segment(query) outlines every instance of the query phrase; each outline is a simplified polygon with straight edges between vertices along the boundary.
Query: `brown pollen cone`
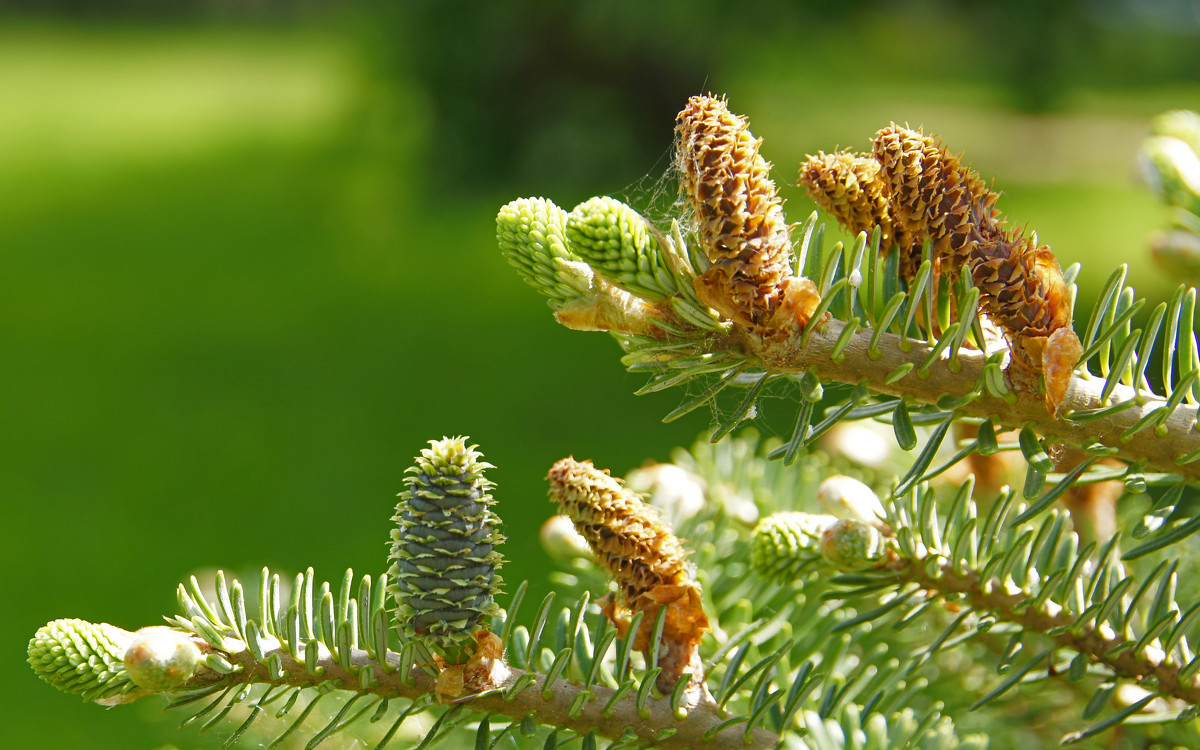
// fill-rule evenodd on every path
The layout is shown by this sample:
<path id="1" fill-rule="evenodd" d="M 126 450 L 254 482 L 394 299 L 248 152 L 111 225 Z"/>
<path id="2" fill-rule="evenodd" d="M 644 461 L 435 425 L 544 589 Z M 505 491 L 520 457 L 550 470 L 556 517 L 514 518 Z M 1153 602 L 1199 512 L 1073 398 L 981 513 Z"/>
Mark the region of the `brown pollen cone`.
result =
<path id="1" fill-rule="evenodd" d="M 770 329 L 785 324 L 781 311 L 806 324 L 819 299 L 812 281 L 793 277 L 791 267 L 792 252 L 790 232 L 770 173 L 770 166 L 759 154 L 760 140 L 754 138 L 745 119 L 729 111 L 724 101 L 708 96 L 692 96 L 677 118 L 677 165 L 682 177 L 682 188 L 690 199 L 702 244 L 712 265 L 694 281 L 699 299 L 738 323 Z"/>
<path id="2" fill-rule="evenodd" d="M 881 168 L 878 175 L 887 188 L 894 224 L 921 242 L 928 238 L 943 268 L 966 269 L 980 291 L 981 305 L 991 319 L 1004 329 L 1011 345 L 1015 368 L 1009 372 L 1015 384 L 1025 390 L 1034 389 L 1038 377 L 1047 373 L 1047 409 L 1056 414 L 1075 363 L 1062 367 L 1076 349 L 1079 340 L 1071 329 L 1072 305 L 1068 287 L 1057 259 L 1046 245 L 1038 247 L 1018 230 L 1008 230 L 994 206 L 998 197 L 975 172 L 963 166 L 958 156 L 950 153 L 934 138 L 894 124 L 876 133 L 873 153 Z"/>
<path id="3" fill-rule="evenodd" d="M 881 232 L 881 250 L 886 253 L 895 246 L 900 254 L 900 270 L 903 277 L 910 280 L 914 277 L 921 261 L 921 243 L 908 232 L 895 226 L 892 219 L 887 188 L 879 177 L 880 165 L 872 156 L 845 151 L 832 153 L 819 152 L 816 156 L 810 155 L 800 169 L 799 182 L 821 209 L 827 213 L 853 234 L 872 231 L 879 225 Z"/>
<path id="4" fill-rule="evenodd" d="M 589 544 L 598 563 L 607 570 L 617 584 L 620 602 L 610 602 L 603 611 L 624 638 L 631 615 L 641 611 L 644 616 L 633 647 L 649 656 L 651 650 L 650 635 L 661 608 L 667 609 L 659 650 L 659 666 L 663 670 L 656 683 L 660 691 L 668 693 L 682 676 L 690 675 L 693 689 L 702 693 L 702 669 L 698 648 L 702 635 L 710 629 L 701 601 L 699 584 L 692 579 L 686 560 L 686 551 L 653 509 L 609 473 L 594 467 L 590 460 L 581 462 L 567 457 L 557 462 L 549 471 L 550 495 Z"/>

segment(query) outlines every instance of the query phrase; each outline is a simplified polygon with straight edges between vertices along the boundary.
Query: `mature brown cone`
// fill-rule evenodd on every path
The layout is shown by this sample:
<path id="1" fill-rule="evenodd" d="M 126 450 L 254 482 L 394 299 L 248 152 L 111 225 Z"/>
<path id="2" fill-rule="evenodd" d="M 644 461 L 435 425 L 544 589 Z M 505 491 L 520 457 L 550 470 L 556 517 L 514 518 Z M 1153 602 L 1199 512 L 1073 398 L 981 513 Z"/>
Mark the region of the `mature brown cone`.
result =
<path id="1" fill-rule="evenodd" d="M 948 152 L 936 139 L 894 124 L 876 133 L 873 153 L 881 168 L 879 175 L 888 192 L 894 225 L 911 233 L 918 242 L 929 237 L 935 254 L 943 263 L 943 268 L 968 269 L 980 292 L 982 308 L 1006 331 L 1019 370 L 1013 374 L 1022 387 L 1028 387 L 1053 363 L 1057 381 L 1047 380 L 1047 406 L 1055 413 L 1064 395 L 1074 361 L 1064 370 L 1061 366 L 1078 347 L 1078 337 L 1071 331 L 1072 301 L 1060 265 L 1048 246 L 1037 247 L 1019 231 L 1007 230 L 995 207 L 997 197 L 975 172 L 961 165 L 959 157 Z"/>
<path id="2" fill-rule="evenodd" d="M 557 462 L 549 472 L 550 494 L 591 547 L 598 563 L 607 570 L 619 587 L 621 608 L 612 603 L 603 610 L 624 637 L 631 616 L 637 612 L 645 613 L 633 647 L 648 655 L 651 649 L 650 634 L 661 607 L 668 608 L 659 649 L 659 665 L 663 670 L 657 681 L 660 691 L 669 692 L 681 676 L 689 674 L 699 690 L 703 672 L 698 650 L 699 641 L 710 625 L 701 605 L 700 585 L 692 579 L 684 548 L 651 507 L 610 474 L 588 462 L 566 458 Z"/>
<path id="3" fill-rule="evenodd" d="M 845 151 L 832 153 L 819 152 L 816 156 L 810 155 L 800 169 L 799 182 L 822 210 L 829 214 L 854 235 L 864 231 L 870 233 L 878 225 L 881 231 L 881 251 L 885 253 L 896 247 L 900 253 L 900 271 L 903 277 L 911 281 L 920 265 L 921 244 L 908 232 L 894 226 L 886 187 L 879 177 L 880 165 L 872 156 Z"/>
<path id="4" fill-rule="evenodd" d="M 1003 226 L 994 208 L 998 196 L 990 190 L 977 173 L 962 166 L 958 157 L 948 152 L 937 140 L 922 133 L 892 124 L 876 133 L 873 153 L 881 168 L 879 176 L 888 194 L 894 221 L 898 227 L 910 233 L 918 243 L 931 238 L 935 256 L 950 260 L 954 268 L 966 266 L 975 243 L 993 243 L 1003 238 Z"/>
<path id="5" fill-rule="evenodd" d="M 770 165 L 758 154 L 761 141 L 753 137 L 744 118 L 730 112 L 723 100 L 707 96 L 693 96 L 677 118 L 677 165 L 682 177 L 682 187 L 691 201 L 702 245 L 712 265 L 695 280 L 696 293 L 701 300 L 737 322 L 754 326 L 774 326 L 773 318 L 779 309 L 793 306 L 790 300 L 815 289 L 807 280 L 793 279 L 791 267 L 792 253 L 790 233 L 774 184 L 769 175 Z"/>

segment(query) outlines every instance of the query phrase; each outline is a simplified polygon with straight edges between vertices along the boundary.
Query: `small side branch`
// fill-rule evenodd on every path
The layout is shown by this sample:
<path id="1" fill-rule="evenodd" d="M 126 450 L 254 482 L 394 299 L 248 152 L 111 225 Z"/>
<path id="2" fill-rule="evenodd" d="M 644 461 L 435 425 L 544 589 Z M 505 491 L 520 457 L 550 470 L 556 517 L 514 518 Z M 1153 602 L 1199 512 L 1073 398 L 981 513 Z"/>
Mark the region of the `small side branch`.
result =
<path id="1" fill-rule="evenodd" d="M 1200 461 L 1177 464 L 1178 458 L 1200 454 L 1200 432 L 1196 431 L 1197 407 L 1180 404 L 1158 427 L 1161 437 L 1139 432 L 1141 439 L 1130 433 L 1137 425 L 1153 431 L 1145 422 L 1158 410 L 1167 410 L 1167 400 L 1119 384 L 1106 402 L 1101 399 L 1104 380 L 1075 372 L 1069 384 L 1057 418 L 1048 412 L 1043 394 L 1012 390 L 1008 401 L 984 390 L 972 401 L 955 409 L 962 415 L 990 419 L 998 425 L 1016 429 L 1030 423 L 1046 440 L 1086 446 L 1094 441 L 1117 450 L 1119 459 L 1142 463 L 1154 470 L 1200 479 Z M 765 364 L 773 371 L 798 375 L 813 371 L 821 378 L 850 384 L 866 382 L 874 393 L 913 398 L 920 403 L 934 404 L 943 397 L 964 397 L 976 391 L 988 357 L 979 351 L 960 350 L 957 359 L 959 367 L 955 372 L 946 358 L 933 362 L 923 374 L 919 370 L 933 349 L 926 344 L 892 334 L 880 334 L 876 360 L 867 355 L 874 331 L 853 333 L 837 362 L 831 357 L 846 325 L 830 318 L 812 333 L 805 347 Z M 1090 413 L 1128 401 L 1129 407 L 1083 421 L 1072 421 L 1072 414 Z M 907 365 L 911 368 L 907 375 L 889 384 L 889 376 Z M 903 341 L 910 351 L 900 348 Z"/>
<path id="2" fill-rule="evenodd" d="M 956 572 L 952 563 L 947 562 L 938 568 L 935 575 L 930 575 L 923 565 L 913 561 L 900 574 L 925 589 L 943 594 L 962 594 L 969 606 L 992 613 L 1002 620 L 1017 624 L 1030 631 L 1042 633 L 1060 645 L 1088 655 L 1096 663 L 1104 664 L 1118 676 L 1136 680 L 1143 684 L 1152 683 L 1156 692 L 1182 700 L 1193 705 L 1200 703 L 1200 684 L 1195 677 L 1185 681 L 1181 677 L 1182 665 L 1176 663 L 1159 649 L 1151 646 L 1136 651 L 1132 648 L 1120 648 L 1129 642 L 1106 624 L 1075 625 L 1080 618 L 1048 600 L 1039 610 L 1020 604 L 1029 602 L 1027 592 L 1007 590 L 996 581 L 982 581 L 974 571 Z"/>
<path id="3" fill-rule="evenodd" d="M 505 685 L 472 698 L 459 701 L 477 712 L 493 712 L 517 719 L 532 715 L 539 723 L 583 733 L 592 732 L 614 739 L 633 731 L 639 743 L 649 743 L 661 750 L 771 748 L 778 744 L 779 736 L 758 727 L 746 734 L 744 726 L 734 724 L 716 731 L 727 718 L 711 701 L 675 714 L 668 698 L 646 700 L 639 712 L 636 690 L 614 701 L 616 690 L 603 686 L 584 687 L 561 680 L 550 685 L 550 699 L 544 699 L 545 675 L 538 675 L 524 688 L 508 696 L 508 688 L 525 680 L 523 670 L 513 669 Z M 347 668 L 322 647 L 318 668 L 323 671 L 319 681 L 336 683 L 343 690 L 416 700 L 435 693 L 436 679 L 416 666 L 405 680 L 400 675 L 401 655 L 388 651 L 386 670 L 364 650 L 352 649 Z M 223 654 L 241 670 L 226 678 L 245 683 L 268 683 L 278 685 L 312 686 L 314 679 L 304 663 L 277 647 L 284 671 L 283 679 L 271 679 L 265 666 L 246 651 Z M 374 665 L 374 678 L 368 686 L 361 682 L 362 669 Z M 270 657 L 272 650 L 266 650 L 263 656 Z"/>

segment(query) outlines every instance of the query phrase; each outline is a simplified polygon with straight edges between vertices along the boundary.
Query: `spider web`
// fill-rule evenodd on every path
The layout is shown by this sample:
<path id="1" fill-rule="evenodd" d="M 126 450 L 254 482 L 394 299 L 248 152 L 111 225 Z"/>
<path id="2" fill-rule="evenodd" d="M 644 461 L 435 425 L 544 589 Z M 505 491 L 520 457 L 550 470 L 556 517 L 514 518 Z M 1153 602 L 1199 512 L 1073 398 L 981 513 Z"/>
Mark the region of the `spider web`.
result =
<path id="1" fill-rule="evenodd" d="M 708 429 L 714 429 L 733 420 L 739 421 L 735 431 L 753 425 L 762 435 L 786 438 L 790 436 L 796 413 L 798 394 L 791 377 L 774 377 L 762 388 L 754 402 L 744 409 L 743 402 L 748 388 L 754 385 L 761 373 L 752 371 L 744 374 L 696 410 L 705 410 L 709 412 Z M 697 225 L 692 207 L 681 189 L 681 171 L 675 158 L 677 144 L 674 140 L 660 155 L 650 170 L 615 193 L 615 197 L 636 210 L 663 234 L 669 236 L 673 222 L 677 222 L 685 241 L 689 243 L 698 242 Z M 699 377 L 674 389 L 678 396 L 678 404 L 684 404 L 699 396 L 719 378 L 720 373 Z"/>

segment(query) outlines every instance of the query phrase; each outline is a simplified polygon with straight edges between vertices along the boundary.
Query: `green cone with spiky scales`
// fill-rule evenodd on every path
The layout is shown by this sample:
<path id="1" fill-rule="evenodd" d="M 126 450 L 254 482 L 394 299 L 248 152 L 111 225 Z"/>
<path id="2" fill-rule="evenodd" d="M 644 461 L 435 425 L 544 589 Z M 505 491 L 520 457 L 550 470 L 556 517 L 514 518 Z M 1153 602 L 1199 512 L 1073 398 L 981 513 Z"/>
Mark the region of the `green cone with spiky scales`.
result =
<path id="1" fill-rule="evenodd" d="M 568 213 L 551 201 L 543 198 L 522 198 L 511 202 L 502 207 L 497 216 L 497 238 L 501 251 L 510 264 L 519 270 L 528 283 L 548 298 L 550 306 L 557 310 L 569 302 L 592 295 L 592 271 L 569 246 L 566 231 Z"/>
<path id="2" fill-rule="evenodd" d="M 120 696 L 139 690 L 124 666 L 124 656 L 134 634 L 105 623 L 92 623 L 77 619 L 59 619 L 46 624 L 38 630 L 28 645 L 28 661 L 37 675 L 60 691 L 80 695 L 86 700 L 104 703 L 120 703 Z"/>
<path id="3" fill-rule="evenodd" d="M 820 538 L 825 529 L 838 520 L 835 516 L 802 512 L 777 512 L 761 520 L 754 531 L 752 545 L 752 565 L 762 576 L 782 581 L 794 579 L 821 561 Z"/>
<path id="4" fill-rule="evenodd" d="M 462 663 L 471 654 L 475 633 L 486 626 L 486 620 L 500 611 L 494 600 L 502 581 L 496 572 L 504 560 L 496 548 L 505 538 L 498 532 L 499 518 L 490 508 L 495 502 L 489 491 L 495 486 L 483 476 L 485 470 L 492 467 L 473 446 L 467 446 L 465 436 L 434 441 L 415 459 L 395 514 L 390 556 L 389 589 L 397 604 L 398 620 L 405 635 L 437 648 L 450 663 Z"/>
<path id="5" fill-rule="evenodd" d="M 578 255 L 601 275 L 627 291 L 651 299 L 664 298 L 676 293 L 676 284 L 671 272 L 664 262 L 664 251 L 644 218 L 628 205 L 609 197 L 596 197 L 576 206 L 567 217 L 566 232 L 571 251 Z"/>

